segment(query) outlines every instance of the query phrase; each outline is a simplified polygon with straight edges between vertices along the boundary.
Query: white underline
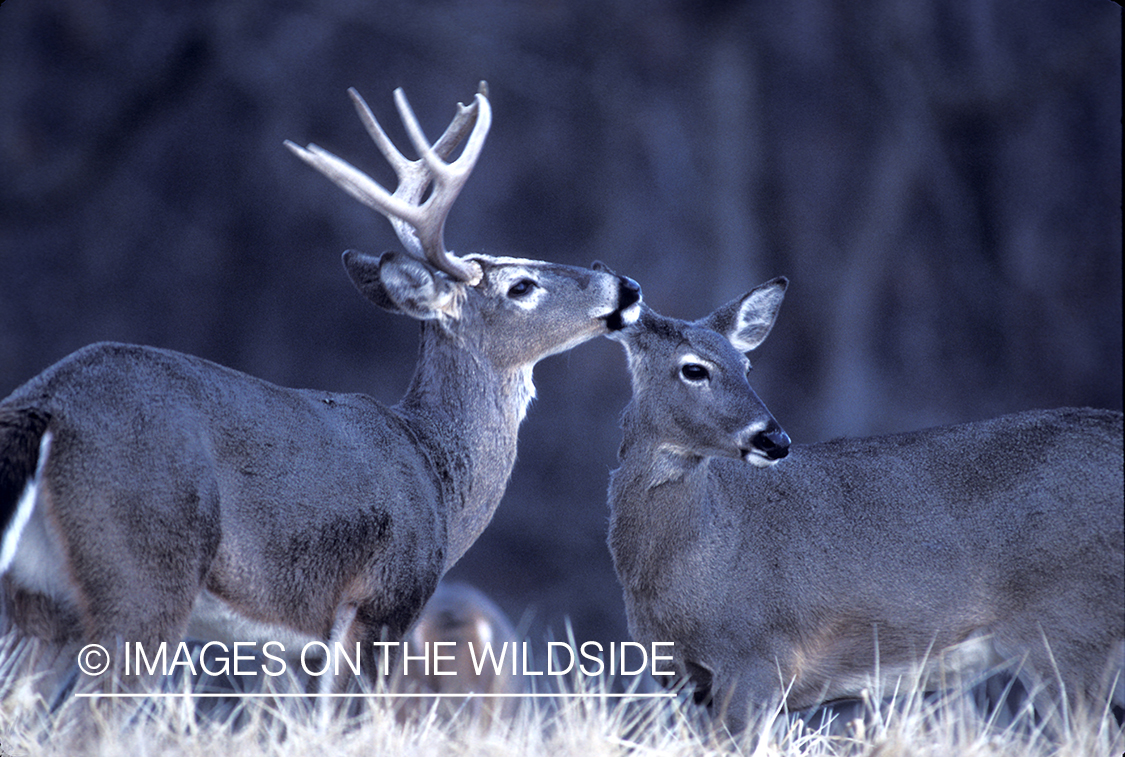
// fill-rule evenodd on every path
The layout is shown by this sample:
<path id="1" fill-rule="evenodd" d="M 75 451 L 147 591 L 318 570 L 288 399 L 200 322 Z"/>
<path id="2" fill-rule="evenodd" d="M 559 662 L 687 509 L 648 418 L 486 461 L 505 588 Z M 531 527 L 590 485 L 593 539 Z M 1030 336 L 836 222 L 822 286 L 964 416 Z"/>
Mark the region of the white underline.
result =
<path id="1" fill-rule="evenodd" d="M 171 698 L 184 697 L 207 698 L 370 698 L 406 697 L 439 699 L 444 698 L 582 698 L 673 698 L 677 695 L 673 692 L 647 693 L 549 693 L 545 692 L 527 693 L 485 693 L 481 692 L 457 693 L 300 693 L 291 692 L 277 693 L 253 692 L 171 692 L 139 693 L 135 692 L 119 693 L 86 692 L 73 694 L 77 698 Z"/>

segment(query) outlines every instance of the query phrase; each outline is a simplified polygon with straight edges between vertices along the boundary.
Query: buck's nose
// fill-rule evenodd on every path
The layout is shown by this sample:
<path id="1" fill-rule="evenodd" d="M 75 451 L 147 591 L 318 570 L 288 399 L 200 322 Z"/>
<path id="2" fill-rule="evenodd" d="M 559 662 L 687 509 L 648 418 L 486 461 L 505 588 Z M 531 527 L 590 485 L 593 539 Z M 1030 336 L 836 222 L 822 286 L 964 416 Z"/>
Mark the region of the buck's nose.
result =
<path id="1" fill-rule="evenodd" d="M 619 308 L 624 309 L 641 301 L 641 287 L 636 281 L 626 276 L 619 276 Z"/>
<path id="2" fill-rule="evenodd" d="M 623 310 L 639 302 L 642 298 L 640 285 L 634 280 L 626 276 L 619 275 L 603 262 L 595 260 L 592 265 L 593 270 L 609 274 L 617 277 L 618 285 L 619 309 Z"/>
<path id="3" fill-rule="evenodd" d="M 791 442 L 790 437 L 772 420 L 764 430 L 755 435 L 750 443 L 770 460 L 779 460 L 787 456 Z"/>

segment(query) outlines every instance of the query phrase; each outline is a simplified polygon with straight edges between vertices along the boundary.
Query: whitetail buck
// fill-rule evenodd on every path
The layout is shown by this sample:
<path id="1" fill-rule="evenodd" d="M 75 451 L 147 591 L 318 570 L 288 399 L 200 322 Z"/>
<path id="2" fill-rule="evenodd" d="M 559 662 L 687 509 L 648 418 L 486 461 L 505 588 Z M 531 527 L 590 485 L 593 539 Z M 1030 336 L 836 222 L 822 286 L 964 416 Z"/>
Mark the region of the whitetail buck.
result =
<path id="1" fill-rule="evenodd" d="M 1031 411 L 980 422 L 895 435 L 790 446 L 789 439 L 749 386 L 745 353 L 759 346 L 772 327 L 788 282 L 776 278 L 694 323 L 663 317 L 644 306 L 638 323 L 611 336 L 626 348 L 634 395 L 624 414 L 620 466 L 611 476 L 609 545 L 624 592 L 630 631 L 638 642 L 674 642 L 676 676 L 739 731 L 755 708 L 786 703 L 792 710 L 859 694 L 879 670 L 884 678 L 907 673 L 926 659 L 945 672 L 1014 660 L 1049 699 L 1063 684 L 1072 704 L 1105 696 L 1110 685 L 1118 706 L 1123 702 L 1122 668 L 1125 663 L 1125 547 L 1122 413 L 1087 409 Z"/>
<path id="2" fill-rule="evenodd" d="M 404 399 L 388 408 L 366 396 L 282 388 L 195 357 L 142 346 L 100 343 L 78 351 L 34 378 L 0 403 L 0 512 L 4 525 L 0 564 L 6 614 L 21 632 L 71 650 L 81 643 L 177 643 L 188 631 L 194 608 L 218 607 L 220 626 L 234 617 L 324 641 L 361 642 L 366 651 L 380 638 L 401 639 L 444 574 L 481 534 L 501 499 L 516 457 L 517 429 L 534 394 L 532 368 L 540 359 L 632 322 L 639 311 L 640 288 L 630 280 L 610 273 L 522 259 L 451 255 L 443 245 L 445 217 L 481 151 L 491 120 L 484 88 L 430 147 L 400 89 L 394 96 L 419 158 L 410 162 L 393 146 L 361 98 L 351 91 L 359 116 L 400 179 L 393 195 L 349 164 L 314 146 L 289 148 L 355 197 L 390 218 L 407 253 L 344 253 L 344 267 L 359 290 L 379 307 L 421 320 L 420 359 Z M 461 157 L 445 161 L 467 135 Z"/>

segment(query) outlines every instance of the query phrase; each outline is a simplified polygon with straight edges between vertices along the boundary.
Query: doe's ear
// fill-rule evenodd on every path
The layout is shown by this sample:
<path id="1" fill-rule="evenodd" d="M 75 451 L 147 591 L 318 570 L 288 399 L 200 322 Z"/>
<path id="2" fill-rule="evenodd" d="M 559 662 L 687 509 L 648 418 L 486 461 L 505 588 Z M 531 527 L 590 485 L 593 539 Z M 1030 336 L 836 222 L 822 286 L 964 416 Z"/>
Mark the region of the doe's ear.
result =
<path id="1" fill-rule="evenodd" d="M 698 323 L 723 335 L 741 352 L 749 352 L 759 346 L 768 335 L 774 324 L 789 281 L 784 277 L 778 277 L 755 288 L 741 297 L 721 307 Z"/>
<path id="2" fill-rule="evenodd" d="M 395 252 L 386 252 L 377 258 L 371 255 L 349 249 L 343 256 L 344 266 L 353 282 L 362 294 L 381 308 L 390 312 L 406 314 L 421 320 L 433 319 L 438 317 L 451 300 L 453 284 L 443 278 L 437 277 L 418 260 Z"/>

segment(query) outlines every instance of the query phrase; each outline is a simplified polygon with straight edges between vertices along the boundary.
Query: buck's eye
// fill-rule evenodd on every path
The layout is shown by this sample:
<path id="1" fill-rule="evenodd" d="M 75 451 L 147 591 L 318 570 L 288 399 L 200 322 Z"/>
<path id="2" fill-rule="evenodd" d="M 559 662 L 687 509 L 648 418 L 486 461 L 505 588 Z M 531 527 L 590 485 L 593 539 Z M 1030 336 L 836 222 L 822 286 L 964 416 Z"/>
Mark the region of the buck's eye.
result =
<path id="1" fill-rule="evenodd" d="M 707 367 L 697 363 L 686 363 L 681 367 L 680 372 L 684 379 L 690 381 L 695 382 L 707 380 L 711 377 Z"/>
<path id="2" fill-rule="evenodd" d="M 523 278 L 511 286 L 508 291 L 508 296 L 512 298 L 521 298 L 526 296 L 538 286 L 536 282 L 528 278 Z"/>

